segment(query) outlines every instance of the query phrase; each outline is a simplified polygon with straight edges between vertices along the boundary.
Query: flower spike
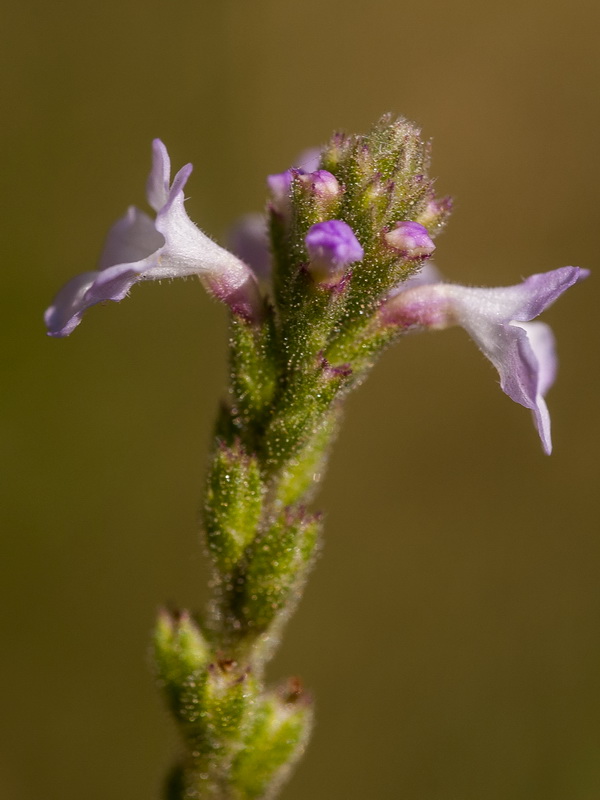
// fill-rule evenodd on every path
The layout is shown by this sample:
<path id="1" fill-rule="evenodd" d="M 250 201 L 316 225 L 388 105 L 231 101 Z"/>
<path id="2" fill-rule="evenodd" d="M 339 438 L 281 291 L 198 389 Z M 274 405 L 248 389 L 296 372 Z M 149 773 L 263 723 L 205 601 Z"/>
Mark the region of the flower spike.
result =
<path id="1" fill-rule="evenodd" d="M 212 565 L 206 614 L 160 613 L 154 638 L 155 673 L 186 749 L 164 787 L 170 798 L 274 799 L 307 744 L 312 722 L 312 703 L 296 677 L 277 692 L 265 686 L 265 668 L 281 638 L 282 629 L 297 604 L 320 547 L 322 515 L 312 509 L 349 392 L 361 384 L 385 348 L 404 331 L 462 325 L 498 371 L 504 393 L 531 410 L 546 453 L 551 452 L 550 423 L 545 397 L 557 374 L 553 334 L 548 326 L 532 320 L 588 272 L 571 266 L 530 277 L 520 285 L 494 289 L 470 288 L 444 283 L 429 259 L 451 210 L 451 199 L 434 195 L 434 182 L 428 175 L 429 147 L 413 124 L 386 114 L 366 135 L 336 134 L 321 150 L 305 153 L 292 169 L 268 177 L 269 197 L 264 214 L 246 216 L 231 233 L 233 255 L 215 244 L 195 227 L 184 210 L 184 188 L 193 168 L 184 165 L 172 182 L 169 155 L 160 140 L 153 143 L 153 164 L 146 191 L 155 219 L 132 207 L 112 228 L 97 269 L 74 278 L 59 294 L 46 316 L 50 335 L 67 336 L 88 307 L 102 300 L 121 300 L 136 281 L 194 274 L 238 315 L 229 326 L 228 387 L 218 413 L 202 505 L 207 555 Z"/>
<path id="2" fill-rule="evenodd" d="M 519 285 L 501 288 L 475 288 L 443 283 L 409 283 L 404 290 L 400 286 L 398 291 L 385 302 L 380 311 L 380 318 L 383 324 L 394 325 L 404 329 L 441 329 L 455 325 L 463 327 L 499 372 L 501 389 L 512 399 L 531 410 L 545 452 L 549 455 L 552 449 L 549 414 L 544 397 L 555 380 L 557 363 L 551 329 L 542 322 L 530 322 L 549 306 L 566 290 L 589 275 L 589 271 L 575 267 L 565 267 L 545 273 L 532 275 Z"/>
<path id="3" fill-rule="evenodd" d="M 184 188 L 192 170 L 192 164 L 185 165 L 170 183 L 170 160 L 165 145 L 157 138 L 153 143 L 153 165 L 147 184 L 147 200 L 156 213 L 155 220 L 133 206 L 110 229 L 99 263 L 99 269 L 75 277 L 62 288 L 44 316 L 49 336 L 68 336 L 81 321 L 82 314 L 91 306 L 106 300 L 121 301 L 136 282 L 197 275 L 209 293 L 229 305 L 233 312 L 249 320 L 258 319 L 262 303 L 254 275 L 247 265 L 208 237 L 190 220 L 184 207 Z"/>

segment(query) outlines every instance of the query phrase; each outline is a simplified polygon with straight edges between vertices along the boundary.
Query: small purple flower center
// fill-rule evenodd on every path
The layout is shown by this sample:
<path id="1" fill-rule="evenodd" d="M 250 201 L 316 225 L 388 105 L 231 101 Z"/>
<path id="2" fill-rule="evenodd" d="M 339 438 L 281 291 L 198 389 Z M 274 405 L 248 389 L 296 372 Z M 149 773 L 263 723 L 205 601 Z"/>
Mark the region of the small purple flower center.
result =
<path id="1" fill-rule="evenodd" d="M 348 266 L 364 257 L 364 251 L 350 226 L 341 220 L 330 220 L 312 225 L 305 237 L 305 242 L 310 261 L 309 270 L 318 281 L 339 280 Z"/>

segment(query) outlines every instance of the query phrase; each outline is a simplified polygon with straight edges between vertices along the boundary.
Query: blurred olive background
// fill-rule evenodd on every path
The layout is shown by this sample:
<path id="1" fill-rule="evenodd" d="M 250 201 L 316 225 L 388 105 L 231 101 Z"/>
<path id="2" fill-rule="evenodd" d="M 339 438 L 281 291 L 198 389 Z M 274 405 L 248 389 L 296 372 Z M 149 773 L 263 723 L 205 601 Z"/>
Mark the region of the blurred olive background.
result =
<path id="1" fill-rule="evenodd" d="M 26 0 L 4 5 L 2 61 L 3 300 L 3 512 L 0 797 L 18 800 L 124 800 L 158 798 L 161 779 L 178 749 L 149 670 L 148 642 L 157 606 L 166 601 L 199 609 L 204 602 L 207 567 L 198 536 L 198 506 L 213 415 L 226 378 L 226 314 L 194 281 L 135 287 L 129 300 L 92 310 L 72 337 L 61 342 L 45 337 L 40 315 L 59 286 L 75 273 L 93 268 L 108 226 L 131 203 L 142 204 L 153 136 L 164 138 L 176 168 L 191 160 L 197 167 L 188 186 L 190 216 L 221 242 L 232 219 L 263 206 L 265 174 L 286 168 L 303 148 L 324 142 L 333 130 L 364 131 L 385 110 L 416 120 L 434 141 L 433 169 L 440 192 L 456 196 L 456 213 L 438 245 L 437 263 L 449 280 L 507 285 L 530 273 L 574 263 L 598 270 L 599 10 L 595 2 L 501 2 L 282 0 L 45 2 Z M 571 291 L 546 315 L 558 337 L 562 371 L 550 397 L 556 454 L 544 457 L 528 413 L 500 393 L 496 374 L 461 330 L 410 338 L 388 354 L 351 402 L 319 505 L 327 510 L 327 545 L 270 673 L 273 680 L 300 674 L 318 699 L 318 724 L 305 759 L 283 794 L 286 800 L 314 798 L 437 800 L 592 800 L 600 796 L 600 544 L 598 520 L 598 275 Z"/>

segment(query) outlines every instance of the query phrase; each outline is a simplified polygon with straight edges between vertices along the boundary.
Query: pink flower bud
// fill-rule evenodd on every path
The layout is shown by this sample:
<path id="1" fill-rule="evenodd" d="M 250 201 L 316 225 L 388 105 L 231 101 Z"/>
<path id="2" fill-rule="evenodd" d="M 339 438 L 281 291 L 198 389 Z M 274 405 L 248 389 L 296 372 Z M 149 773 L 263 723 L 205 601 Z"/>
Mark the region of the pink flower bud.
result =
<path id="1" fill-rule="evenodd" d="M 436 248 L 428 233 L 427 229 L 421 224 L 411 221 L 402 221 L 397 223 L 395 228 L 389 231 L 384 234 L 384 239 L 388 246 L 397 251 L 405 258 L 413 260 L 422 259 L 430 256 Z"/>

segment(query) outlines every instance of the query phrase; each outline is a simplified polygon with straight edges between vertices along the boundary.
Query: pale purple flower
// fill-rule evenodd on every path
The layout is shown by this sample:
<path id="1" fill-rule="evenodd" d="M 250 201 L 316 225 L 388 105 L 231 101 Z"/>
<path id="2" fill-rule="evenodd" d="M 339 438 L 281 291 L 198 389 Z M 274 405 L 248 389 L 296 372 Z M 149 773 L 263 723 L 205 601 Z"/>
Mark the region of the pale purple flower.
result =
<path id="1" fill-rule="evenodd" d="M 333 285 L 339 282 L 347 268 L 352 263 L 362 260 L 364 252 L 351 227 L 346 223 L 340 220 L 330 220 L 312 225 L 305 237 L 305 242 L 309 258 L 308 268 L 310 272 L 317 281 Z"/>
<path id="2" fill-rule="evenodd" d="M 549 306 L 568 288 L 588 276 L 589 271 L 574 267 L 564 267 L 545 273 L 532 275 L 520 284 L 503 288 L 475 288 L 443 283 L 415 284 L 410 281 L 386 301 L 380 309 L 381 323 L 408 329 L 441 329 L 454 325 L 462 326 L 496 368 L 500 376 L 501 389 L 512 399 L 531 410 L 545 452 L 549 454 L 552 450 L 549 414 L 544 397 L 555 380 L 557 365 L 552 330 L 542 322 L 530 322 Z"/>
<path id="3" fill-rule="evenodd" d="M 232 252 L 240 258 L 251 267 L 257 277 L 262 280 L 267 280 L 270 276 L 272 266 L 271 261 L 267 220 L 264 214 L 256 213 L 248 213 L 239 218 L 229 231 L 228 237 L 228 244 Z"/>
<path id="4" fill-rule="evenodd" d="M 302 151 L 296 160 L 297 167 L 306 173 L 311 173 L 316 171 L 319 167 L 321 155 L 321 151 L 320 148 L 313 147 Z"/>
<path id="5" fill-rule="evenodd" d="M 397 223 L 393 229 L 384 234 L 384 238 L 388 246 L 400 253 L 404 258 L 413 259 L 422 259 L 431 255 L 435 249 L 435 245 L 430 237 L 426 228 L 422 225 L 413 221 L 402 221 Z"/>
<path id="6" fill-rule="evenodd" d="M 154 220 L 135 207 L 130 207 L 124 217 L 117 221 L 109 232 L 97 270 L 84 273 L 74 278 L 62 288 L 44 316 L 50 336 L 67 336 L 80 323 L 83 312 L 91 306 L 106 300 L 121 301 L 137 281 L 156 280 L 197 275 L 210 293 L 230 306 L 234 312 L 248 319 L 255 319 L 260 315 L 261 301 L 254 275 L 248 266 L 231 253 L 219 246 L 196 227 L 185 211 L 183 190 L 192 170 L 192 164 L 183 166 L 170 184 L 170 161 L 165 145 L 158 139 L 153 141 L 153 163 L 147 186 L 147 200 L 156 213 Z"/>

